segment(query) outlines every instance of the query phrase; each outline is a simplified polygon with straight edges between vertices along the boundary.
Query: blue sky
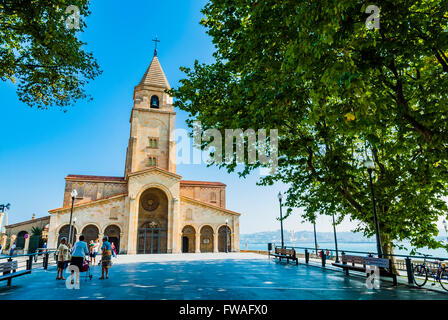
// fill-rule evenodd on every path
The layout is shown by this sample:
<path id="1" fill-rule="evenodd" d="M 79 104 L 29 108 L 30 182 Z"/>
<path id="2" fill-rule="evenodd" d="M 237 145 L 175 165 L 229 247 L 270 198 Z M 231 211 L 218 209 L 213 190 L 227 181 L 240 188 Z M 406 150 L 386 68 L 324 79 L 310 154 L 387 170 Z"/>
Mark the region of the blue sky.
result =
<path id="1" fill-rule="evenodd" d="M 88 90 L 94 100 L 90 102 L 81 101 L 65 114 L 58 109 L 42 111 L 30 108 L 18 100 L 13 83 L 0 82 L 0 106 L 2 123 L 0 133 L 0 203 L 10 203 L 9 224 L 30 219 L 33 212 L 38 217 L 49 215 L 47 211 L 62 206 L 64 187 L 64 177 L 68 174 L 85 174 L 119 176 L 123 175 L 126 149 L 129 136 L 129 124 L 133 90 L 143 75 L 153 56 L 154 44 L 151 40 L 156 34 L 160 40 L 158 56 L 169 82 L 173 88 L 184 75 L 179 70 L 179 66 L 191 66 L 196 58 L 202 62 L 212 62 L 213 43 L 199 24 L 201 17 L 200 9 L 207 3 L 202 0 L 178 1 L 135 0 L 130 3 L 114 1 L 92 1 L 91 9 L 92 13 L 87 19 L 87 30 L 78 36 L 88 44 L 87 50 L 93 52 L 103 71 L 102 75 L 88 85 Z M 279 229 L 279 224 L 275 219 L 278 215 L 277 192 L 286 190 L 286 186 L 256 187 L 257 173 L 246 179 L 239 179 L 237 174 L 229 174 L 215 167 L 208 168 L 204 165 L 178 165 L 177 172 L 187 180 L 220 181 L 227 184 L 227 208 L 243 213 L 240 219 L 240 232 L 245 233 Z M 312 225 L 300 223 L 300 210 L 295 210 L 295 214 L 285 221 L 285 229 L 312 230 Z M 177 109 L 176 128 L 186 128 L 187 113 Z M 318 219 L 318 231 L 331 231 L 330 218 L 324 217 Z M 355 225 L 347 221 L 337 228 L 346 232 Z"/>

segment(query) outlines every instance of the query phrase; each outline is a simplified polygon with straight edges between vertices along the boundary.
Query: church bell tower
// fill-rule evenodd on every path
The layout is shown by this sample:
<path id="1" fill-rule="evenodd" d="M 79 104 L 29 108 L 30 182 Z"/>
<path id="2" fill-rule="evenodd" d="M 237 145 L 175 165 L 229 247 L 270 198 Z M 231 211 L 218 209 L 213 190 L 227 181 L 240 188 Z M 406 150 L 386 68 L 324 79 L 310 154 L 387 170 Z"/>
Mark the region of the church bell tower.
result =
<path id="1" fill-rule="evenodd" d="M 174 173 L 176 172 L 176 147 L 174 138 L 175 114 L 172 104 L 173 99 L 164 91 L 171 89 L 158 59 L 156 49 L 152 60 L 139 84 L 134 88 L 133 105 L 130 122 L 131 123 L 130 136 L 126 155 L 125 176 L 130 173 L 140 171 L 154 167 L 158 167 Z"/>

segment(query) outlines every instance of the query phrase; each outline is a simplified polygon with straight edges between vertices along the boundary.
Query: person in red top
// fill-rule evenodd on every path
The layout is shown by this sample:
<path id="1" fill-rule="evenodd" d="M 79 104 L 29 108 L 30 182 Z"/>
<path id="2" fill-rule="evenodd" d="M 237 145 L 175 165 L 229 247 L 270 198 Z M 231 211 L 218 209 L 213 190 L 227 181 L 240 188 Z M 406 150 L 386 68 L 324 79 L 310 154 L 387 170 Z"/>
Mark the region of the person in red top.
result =
<path id="1" fill-rule="evenodd" d="M 112 241 L 111 246 L 113 257 L 116 257 L 117 255 L 116 249 L 114 244 Z"/>

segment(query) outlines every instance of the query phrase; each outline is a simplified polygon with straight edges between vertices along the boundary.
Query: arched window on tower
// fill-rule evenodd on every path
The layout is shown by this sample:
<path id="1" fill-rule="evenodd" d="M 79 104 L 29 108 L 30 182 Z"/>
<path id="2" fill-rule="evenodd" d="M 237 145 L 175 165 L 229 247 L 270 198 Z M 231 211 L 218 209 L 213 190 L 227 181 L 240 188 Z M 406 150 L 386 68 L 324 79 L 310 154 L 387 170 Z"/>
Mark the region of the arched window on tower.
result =
<path id="1" fill-rule="evenodd" d="M 157 108 L 158 110 L 159 106 L 159 99 L 157 95 L 153 95 L 151 98 L 150 103 L 150 108 Z"/>

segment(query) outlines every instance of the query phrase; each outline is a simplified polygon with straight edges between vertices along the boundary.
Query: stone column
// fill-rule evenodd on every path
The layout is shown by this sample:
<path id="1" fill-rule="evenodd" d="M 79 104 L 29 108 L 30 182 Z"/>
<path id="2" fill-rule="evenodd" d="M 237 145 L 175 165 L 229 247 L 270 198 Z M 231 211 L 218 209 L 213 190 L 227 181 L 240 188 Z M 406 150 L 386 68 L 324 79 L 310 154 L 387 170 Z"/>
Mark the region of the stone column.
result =
<path id="1" fill-rule="evenodd" d="M 138 214 L 138 207 L 135 202 L 135 198 L 131 198 L 130 200 L 129 211 L 129 220 L 128 237 L 127 254 L 136 254 L 137 252 L 137 245 L 136 240 L 137 236 Z"/>
<path id="2" fill-rule="evenodd" d="M 2 246 L 2 250 L 4 250 L 7 242 L 7 238 L 8 238 L 6 234 L 3 234 L 1 239 L 0 243 Z M 1 251 L 0 253 L 1 255 Z"/>
<path id="3" fill-rule="evenodd" d="M 235 217 L 231 220 L 233 221 L 232 240 L 232 251 L 234 252 L 238 252 L 240 251 L 240 247 L 239 228 L 239 217 Z"/>
<path id="4" fill-rule="evenodd" d="M 11 248 L 11 247 L 15 242 L 17 235 L 12 235 L 10 239 L 10 243 L 9 248 Z"/>
<path id="5" fill-rule="evenodd" d="M 28 233 L 28 236 L 25 240 L 24 250 L 24 254 L 25 254 L 29 253 L 27 252 L 29 247 L 30 236 Z"/>
<path id="6" fill-rule="evenodd" d="M 119 245 L 119 250 L 118 254 L 124 250 L 122 244 L 123 242 L 124 244 L 124 232 L 122 232 L 121 231 L 120 236 L 119 240 L 121 242 L 117 245 Z"/>
<path id="7" fill-rule="evenodd" d="M 200 253 L 200 233 L 195 233 L 195 253 Z"/>
<path id="8" fill-rule="evenodd" d="M 179 211 L 180 203 L 179 199 L 175 198 L 177 199 L 173 199 L 172 206 L 172 211 L 171 219 L 169 219 L 169 223 L 170 221 L 172 225 L 172 228 L 169 228 L 171 233 L 172 254 L 173 253 L 181 253 L 181 245 L 180 247 L 181 238 L 179 230 Z"/>
<path id="9" fill-rule="evenodd" d="M 1 233 L 3 229 L 2 226 L 4 213 L 2 212 L 0 212 L 0 233 Z"/>
<path id="10" fill-rule="evenodd" d="M 216 253 L 218 252 L 218 232 L 214 232 L 213 235 L 213 252 Z"/>

